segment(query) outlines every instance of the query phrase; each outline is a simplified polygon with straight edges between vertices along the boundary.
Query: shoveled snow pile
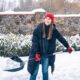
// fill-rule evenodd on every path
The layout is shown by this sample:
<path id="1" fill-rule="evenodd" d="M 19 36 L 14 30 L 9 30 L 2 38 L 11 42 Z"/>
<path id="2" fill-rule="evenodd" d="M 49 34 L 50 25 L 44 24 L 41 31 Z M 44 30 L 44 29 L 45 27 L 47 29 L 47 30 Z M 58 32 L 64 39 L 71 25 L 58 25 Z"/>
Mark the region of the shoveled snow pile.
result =
<path id="1" fill-rule="evenodd" d="M 72 52 L 72 54 L 64 53 L 60 54 L 56 54 L 55 69 L 54 74 L 53 72 L 53 76 L 50 72 L 51 69 L 49 67 L 49 80 L 80 80 L 80 51 L 78 52 Z M 30 75 L 27 70 L 27 61 L 24 68 L 24 69 L 20 71 L 16 72 L 12 72 L 2 71 L 7 68 L 8 65 L 8 68 L 10 64 L 15 67 L 16 66 L 20 65 L 19 64 L 13 61 L 12 61 L 8 58 L 0 57 L 0 80 L 29 80 Z M 40 64 L 39 71 L 37 76 L 37 80 L 42 80 L 41 66 Z M 21 58 L 25 61 L 28 60 L 28 57 L 23 57 Z"/>

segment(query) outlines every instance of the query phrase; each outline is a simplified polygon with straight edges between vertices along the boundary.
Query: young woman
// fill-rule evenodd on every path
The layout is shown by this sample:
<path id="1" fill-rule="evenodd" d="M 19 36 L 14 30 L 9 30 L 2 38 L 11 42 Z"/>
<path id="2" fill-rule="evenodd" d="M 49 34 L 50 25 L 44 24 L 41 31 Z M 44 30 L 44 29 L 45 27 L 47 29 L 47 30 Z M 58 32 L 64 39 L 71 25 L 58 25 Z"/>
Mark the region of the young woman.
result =
<path id="1" fill-rule="evenodd" d="M 29 73 L 30 71 L 31 77 L 30 75 L 30 80 L 36 80 L 37 72 L 38 74 L 39 65 L 41 62 L 42 68 L 43 80 L 48 80 L 48 67 L 51 66 L 51 70 L 53 73 L 54 69 L 55 55 L 52 55 L 55 53 L 56 47 L 56 39 L 57 39 L 66 47 L 68 52 L 70 53 L 72 52 L 72 48 L 70 47 L 68 43 L 65 39 L 56 28 L 56 27 L 54 23 L 54 15 L 51 13 L 47 13 L 46 15 L 45 13 L 45 17 L 43 23 L 40 23 L 34 31 L 33 33 L 32 44 L 31 50 L 29 55 L 28 68 Z"/>

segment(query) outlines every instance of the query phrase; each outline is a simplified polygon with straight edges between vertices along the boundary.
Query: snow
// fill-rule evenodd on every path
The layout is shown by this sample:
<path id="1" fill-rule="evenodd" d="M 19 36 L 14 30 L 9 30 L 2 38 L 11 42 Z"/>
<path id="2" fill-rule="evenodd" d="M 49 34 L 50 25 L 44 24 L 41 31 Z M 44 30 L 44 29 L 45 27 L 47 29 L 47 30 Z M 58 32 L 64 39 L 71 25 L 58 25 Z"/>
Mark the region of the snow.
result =
<path id="1" fill-rule="evenodd" d="M 80 0 L 64 0 L 70 3 L 80 3 Z"/>
<path id="2" fill-rule="evenodd" d="M 58 17 L 80 17 L 80 14 L 56 14 L 53 16 Z"/>
<path id="3" fill-rule="evenodd" d="M 80 51 L 76 52 L 73 51 L 72 54 L 68 54 L 67 52 L 60 54 L 56 54 L 55 68 L 55 72 L 54 70 L 53 75 L 50 73 L 50 67 L 49 70 L 49 80 L 80 80 Z M 27 71 L 27 61 L 24 68 L 24 69 L 20 71 L 16 72 L 11 72 L 3 71 L 4 68 L 9 65 L 9 61 L 11 65 L 13 65 L 15 64 L 13 63 L 18 64 L 16 63 L 13 61 L 12 61 L 8 58 L 0 57 L 0 80 L 29 80 L 30 75 Z M 41 66 L 40 64 L 39 71 L 37 76 L 37 80 L 42 80 L 41 67 Z M 25 61 L 28 60 L 28 57 L 23 57 L 21 58 Z M 8 60 L 8 64 L 7 62 Z"/>
<path id="4" fill-rule="evenodd" d="M 80 34 L 76 34 L 78 35 L 72 36 L 70 38 L 71 44 L 76 44 L 77 47 L 80 47 Z"/>
<path id="5" fill-rule="evenodd" d="M 34 9 L 31 11 L 19 12 L 21 11 L 17 12 L 14 12 L 14 11 L 10 9 L 6 11 L 2 12 L 0 12 L 1 15 L 4 15 L 9 14 L 7 15 L 12 14 L 35 14 L 37 12 L 42 12 L 42 13 L 46 12 L 46 10 L 42 8 L 36 8 L 38 9 Z"/>
<path id="6" fill-rule="evenodd" d="M 45 12 L 47 11 L 42 8 L 38 8 L 40 9 L 35 9 L 31 11 L 35 13 L 38 12 Z"/>

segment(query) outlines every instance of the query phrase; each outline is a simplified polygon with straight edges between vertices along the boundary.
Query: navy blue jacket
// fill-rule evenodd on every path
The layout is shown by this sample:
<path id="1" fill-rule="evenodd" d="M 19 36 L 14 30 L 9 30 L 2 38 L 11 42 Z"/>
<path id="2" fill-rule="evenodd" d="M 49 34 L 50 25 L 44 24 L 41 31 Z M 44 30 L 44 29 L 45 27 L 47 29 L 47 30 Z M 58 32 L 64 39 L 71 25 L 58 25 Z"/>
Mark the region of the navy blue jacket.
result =
<path id="1" fill-rule="evenodd" d="M 45 39 L 44 40 L 42 36 L 43 34 L 43 29 L 42 31 L 43 27 L 43 23 L 40 23 L 35 29 L 33 33 L 32 44 L 31 50 L 29 54 L 28 68 L 27 66 L 27 68 L 30 73 L 33 74 L 36 68 L 38 62 L 36 62 L 34 58 L 35 58 L 36 52 L 39 52 L 41 56 L 47 56 L 49 59 L 49 64 L 51 67 L 53 73 L 54 68 L 55 56 L 56 55 L 51 55 L 55 53 L 56 47 L 56 39 L 58 39 L 67 49 L 69 46 L 69 45 L 67 41 L 66 41 L 64 37 L 63 39 L 63 37 L 60 33 L 56 28 L 54 24 L 53 23 L 54 29 L 53 28 L 52 38 L 49 40 Z M 32 59 L 34 60 L 29 60 Z"/>

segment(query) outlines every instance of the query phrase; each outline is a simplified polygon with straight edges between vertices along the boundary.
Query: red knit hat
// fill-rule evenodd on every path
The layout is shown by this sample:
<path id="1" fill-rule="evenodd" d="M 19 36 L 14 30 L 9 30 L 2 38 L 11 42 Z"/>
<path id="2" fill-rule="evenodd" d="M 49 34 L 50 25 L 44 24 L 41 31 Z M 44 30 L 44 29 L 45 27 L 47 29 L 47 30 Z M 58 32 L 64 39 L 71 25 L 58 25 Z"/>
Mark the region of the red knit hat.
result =
<path id="1" fill-rule="evenodd" d="M 45 16 L 45 18 L 48 17 L 52 20 L 53 23 L 54 21 L 54 14 L 50 13 L 46 13 Z"/>

